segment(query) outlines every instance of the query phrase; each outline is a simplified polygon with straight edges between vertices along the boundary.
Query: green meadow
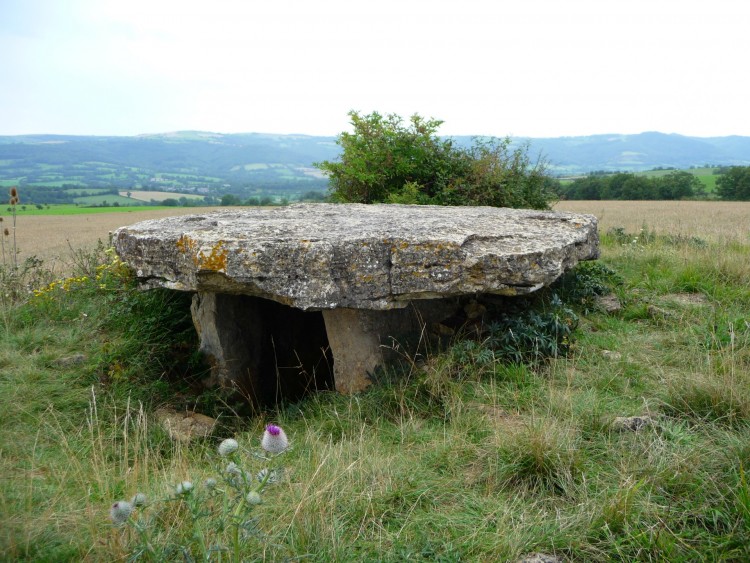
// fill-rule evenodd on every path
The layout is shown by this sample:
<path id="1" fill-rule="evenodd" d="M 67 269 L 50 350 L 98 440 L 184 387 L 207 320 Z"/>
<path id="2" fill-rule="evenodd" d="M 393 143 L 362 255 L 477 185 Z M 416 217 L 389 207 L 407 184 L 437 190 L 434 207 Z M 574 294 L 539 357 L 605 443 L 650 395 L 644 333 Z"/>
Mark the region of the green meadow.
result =
<path id="1" fill-rule="evenodd" d="M 16 212 L 19 217 L 26 216 L 65 215 L 97 214 L 116 213 L 125 213 L 145 210 L 154 210 L 175 209 L 165 206 L 144 206 L 130 199 L 128 205 L 122 205 L 118 207 L 92 207 L 84 205 L 66 204 L 54 204 L 46 206 L 42 209 L 38 209 L 34 206 L 28 205 L 25 210 L 20 207 L 17 208 Z M 2 214 L 7 217 L 8 212 Z"/>
<path id="2" fill-rule="evenodd" d="M 601 260 L 577 267 L 555 286 L 513 309 L 512 317 L 485 318 L 486 330 L 458 331 L 450 341 L 419 359 L 407 357 L 365 391 L 352 397 L 323 391 L 252 413 L 237 399 L 201 385 L 209 367 L 199 354 L 189 312 L 190 296 L 179 292 L 136 290 L 129 270 L 103 249 L 81 249 L 74 275 L 58 282 L 32 264 L 12 270 L 5 240 L 0 318 L 0 553 L 8 561 L 515 561 L 531 553 L 545 553 L 566 561 L 750 561 L 750 232 L 729 228 L 721 238 L 671 231 L 655 222 L 631 233 L 611 224 L 601 232 Z M 219 418 L 214 435 L 187 443 L 173 441 L 157 420 L 157 409 L 166 405 Z M 277 456 L 261 450 L 261 436 L 269 422 L 283 427 L 291 447 Z M 110 517 L 113 503 L 141 499 L 146 504 Z M 217 448 L 224 438 L 234 438 L 240 448 L 222 457 Z M 620 308 L 604 308 L 602 294 Z M 639 423 L 624 423 L 620 417 L 636 417 Z"/>

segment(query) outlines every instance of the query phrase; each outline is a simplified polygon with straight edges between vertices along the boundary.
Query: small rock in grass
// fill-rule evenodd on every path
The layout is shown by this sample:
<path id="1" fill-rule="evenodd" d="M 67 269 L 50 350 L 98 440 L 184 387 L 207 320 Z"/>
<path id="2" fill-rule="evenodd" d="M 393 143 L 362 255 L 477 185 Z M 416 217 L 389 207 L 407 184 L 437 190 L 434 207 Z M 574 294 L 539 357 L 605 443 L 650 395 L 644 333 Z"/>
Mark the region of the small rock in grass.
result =
<path id="1" fill-rule="evenodd" d="M 77 353 L 70 356 L 63 357 L 56 360 L 55 364 L 60 367 L 69 367 L 82 364 L 87 360 L 87 356 L 81 353 Z"/>
<path id="2" fill-rule="evenodd" d="M 180 442 L 188 442 L 196 438 L 204 438 L 210 435 L 213 431 L 217 423 L 216 419 L 210 417 L 199 413 L 191 412 L 187 412 L 179 413 L 175 410 L 171 408 L 161 408 L 156 411 L 156 417 L 173 440 Z"/>
<path id="3" fill-rule="evenodd" d="M 597 296 L 595 300 L 597 306 L 605 312 L 610 314 L 615 313 L 621 310 L 622 306 L 618 298 L 613 294 L 608 294 L 610 295 Z"/>
<path id="4" fill-rule="evenodd" d="M 648 415 L 642 416 L 616 417 L 612 423 L 612 429 L 618 431 L 631 431 L 635 432 L 654 424 L 654 420 Z"/>
<path id="5" fill-rule="evenodd" d="M 563 563 L 563 559 L 556 556 L 542 553 L 533 553 L 522 558 L 516 563 Z"/>
<path id="6" fill-rule="evenodd" d="M 617 361 L 621 359 L 622 358 L 622 354 L 618 352 L 614 351 L 607 350 L 603 350 L 601 355 L 608 359 L 613 361 Z"/>

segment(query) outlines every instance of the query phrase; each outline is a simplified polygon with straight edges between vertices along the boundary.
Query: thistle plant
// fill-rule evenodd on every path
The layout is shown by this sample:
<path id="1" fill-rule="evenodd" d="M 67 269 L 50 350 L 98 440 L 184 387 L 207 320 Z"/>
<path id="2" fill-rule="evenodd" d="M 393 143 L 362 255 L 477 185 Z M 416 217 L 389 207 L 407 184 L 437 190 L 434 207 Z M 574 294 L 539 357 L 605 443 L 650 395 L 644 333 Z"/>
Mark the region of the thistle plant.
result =
<path id="1" fill-rule="evenodd" d="M 269 424 L 260 439 L 260 450 L 247 450 L 235 439 L 227 438 L 217 446 L 218 459 L 216 474 L 195 485 L 193 481 L 185 480 L 169 487 L 168 495 L 150 504 L 145 494 L 136 492 L 131 501 L 120 500 L 110 507 L 110 518 L 116 533 L 124 537 L 120 539 L 133 546 L 130 550 L 130 558 L 156 561 L 169 560 L 175 556 L 194 561 L 226 560 L 243 561 L 251 549 L 251 540 L 262 540 L 264 536 L 252 513 L 263 505 L 263 494 L 267 487 L 279 481 L 283 473 L 279 458 L 289 447 L 288 437 L 278 425 Z M 248 462 L 261 462 L 261 467 L 255 474 L 248 469 Z"/>
<path id="2" fill-rule="evenodd" d="M 9 247 L 8 252 L 9 256 L 8 260 L 9 264 L 13 266 L 14 271 L 18 271 L 18 255 L 16 237 L 16 228 L 17 212 L 16 214 L 17 205 L 20 201 L 18 191 L 16 187 L 11 187 L 9 193 L 9 208 L 11 213 L 12 223 L 11 227 L 3 227 L 3 237 L 12 237 L 12 244 L 9 243 Z M 3 242 L 3 265 L 6 266 L 5 245 Z"/>

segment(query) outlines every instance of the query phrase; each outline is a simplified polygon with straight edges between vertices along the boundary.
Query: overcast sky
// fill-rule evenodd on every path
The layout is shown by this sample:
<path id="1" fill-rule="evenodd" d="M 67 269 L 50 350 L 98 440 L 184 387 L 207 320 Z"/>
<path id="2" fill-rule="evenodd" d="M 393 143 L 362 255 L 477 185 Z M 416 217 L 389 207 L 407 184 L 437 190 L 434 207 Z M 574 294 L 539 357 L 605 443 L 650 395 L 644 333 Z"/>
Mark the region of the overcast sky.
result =
<path id="1" fill-rule="evenodd" d="M 0 134 L 54 133 L 65 134 L 128 135 L 186 130 L 334 135 L 348 128 L 347 111 L 417 114 L 444 120 L 440 134 L 510 135 L 539 137 L 654 131 L 700 136 L 750 135 L 750 31 L 750 1 L 746 0 L 264 0 L 0 0 Z"/>

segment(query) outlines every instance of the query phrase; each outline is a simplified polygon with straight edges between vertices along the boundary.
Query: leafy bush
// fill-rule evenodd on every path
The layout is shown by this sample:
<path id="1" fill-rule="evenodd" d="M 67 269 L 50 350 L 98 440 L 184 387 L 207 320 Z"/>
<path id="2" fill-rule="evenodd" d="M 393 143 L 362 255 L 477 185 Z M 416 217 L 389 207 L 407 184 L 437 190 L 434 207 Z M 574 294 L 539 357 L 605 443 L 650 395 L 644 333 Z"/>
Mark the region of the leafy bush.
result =
<path id="1" fill-rule="evenodd" d="M 585 312 L 589 312 L 595 309 L 595 303 L 596 297 L 609 294 L 616 287 L 623 285 L 624 281 L 613 269 L 598 261 L 582 262 L 555 282 L 554 289 L 559 292 L 562 300 L 580 308 Z"/>
<path id="2" fill-rule="evenodd" d="M 546 209 L 554 198 L 554 181 L 546 175 L 544 160 L 531 161 L 527 145 L 511 149 L 511 140 L 491 138 L 475 139 L 473 146 L 467 149 L 455 146 L 452 140 L 438 137 L 436 132 L 443 121 L 423 118 L 415 113 L 405 126 L 401 117 L 393 114 L 383 116 L 376 112 L 363 116 L 353 110 L 350 115 L 354 133 L 342 132 L 336 141 L 343 149 L 339 162 L 323 161 L 314 165 L 329 175 L 329 193 L 334 201 L 357 203 L 395 203 L 457 205 L 481 205 Z"/>

